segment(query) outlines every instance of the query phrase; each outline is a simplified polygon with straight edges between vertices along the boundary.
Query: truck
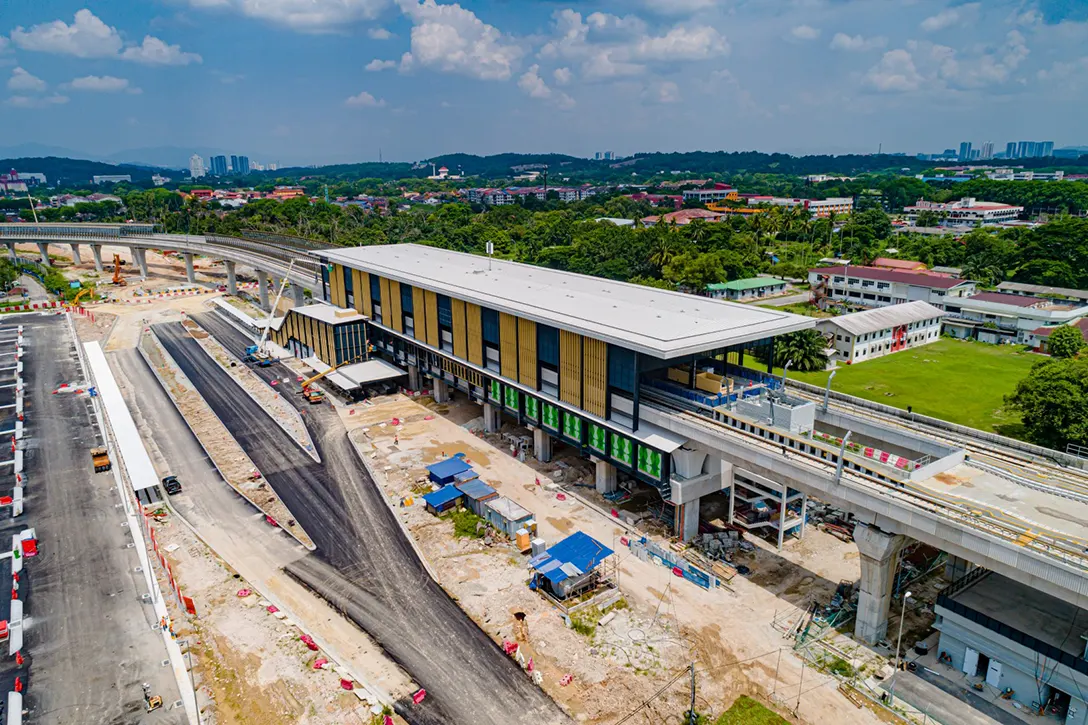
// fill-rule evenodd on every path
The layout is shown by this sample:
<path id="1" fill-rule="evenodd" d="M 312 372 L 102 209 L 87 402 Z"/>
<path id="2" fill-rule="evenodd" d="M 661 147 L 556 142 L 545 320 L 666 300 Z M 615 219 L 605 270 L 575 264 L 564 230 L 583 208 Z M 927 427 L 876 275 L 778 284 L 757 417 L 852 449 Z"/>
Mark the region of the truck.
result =
<path id="1" fill-rule="evenodd" d="M 112 464 L 106 447 L 97 447 L 90 450 L 95 473 L 99 473 L 111 470 Z"/>

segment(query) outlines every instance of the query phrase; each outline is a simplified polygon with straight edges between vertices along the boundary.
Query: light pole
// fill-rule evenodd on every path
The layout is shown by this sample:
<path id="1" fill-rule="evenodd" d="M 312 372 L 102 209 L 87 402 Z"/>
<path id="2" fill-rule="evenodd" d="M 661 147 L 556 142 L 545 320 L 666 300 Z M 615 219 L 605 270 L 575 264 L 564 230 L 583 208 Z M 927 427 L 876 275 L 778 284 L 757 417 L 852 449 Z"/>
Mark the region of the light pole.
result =
<path id="1" fill-rule="evenodd" d="M 906 591 L 903 596 L 897 643 L 895 663 L 895 669 L 893 674 L 889 696 L 889 706 L 894 705 L 894 699 L 895 679 L 898 675 L 899 669 L 900 656 L 903 627 L 905 616 L 905 608 L 907 600 L 911 597 L 911 591 Z"/>

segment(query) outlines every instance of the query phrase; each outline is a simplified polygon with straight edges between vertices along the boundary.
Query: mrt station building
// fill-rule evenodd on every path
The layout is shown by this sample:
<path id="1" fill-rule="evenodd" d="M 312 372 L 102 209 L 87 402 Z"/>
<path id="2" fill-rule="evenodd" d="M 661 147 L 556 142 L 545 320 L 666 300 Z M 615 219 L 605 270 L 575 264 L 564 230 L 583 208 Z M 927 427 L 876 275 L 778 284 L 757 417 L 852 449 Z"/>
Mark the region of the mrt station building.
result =
<path id="1" fill-rule="evenodd" d="M 452 386 L 483 407 L 485 430 L 497 431 L 505 418 L 534 430 L 534 454 L 541 460 L 550 460 L 554 439 L 575 447 L 596 461 L 598 491 L 615 491 L 618 470 L 659 489 L 663 498 L 680 508 L 692 502 L 687 513 L 677 513 L 677 529 L 693 535 L 698 525 L 698 497 L 730 486 L 723 462 L 684 449 L 685 439 L 639 419 L 645 397 L 664 392 L 713 405 L 777 383 L 777 379 L 747 370 L 741 378 L 745 354 L 773 359 L 774 336 L 812 327 L 815 320 L 787 313 L 414 244 L 401 244 L 325 250 L 314 253 L 323 260 L 322 295 L 332 305 L 363 316 L 367 341 L 374 351 L 407 368 L 411 387 L 419 388 L 429 378 L 437 401 L 447 401 Z M 329 347 L 306 338 L 314 324 L 291 324 L 288 318 L 282 328 L 302 337 L 281 340 L 282 345 L 320 353 Z M 687 501 L 678 500 L 674 486 L 680 478 Z"/>

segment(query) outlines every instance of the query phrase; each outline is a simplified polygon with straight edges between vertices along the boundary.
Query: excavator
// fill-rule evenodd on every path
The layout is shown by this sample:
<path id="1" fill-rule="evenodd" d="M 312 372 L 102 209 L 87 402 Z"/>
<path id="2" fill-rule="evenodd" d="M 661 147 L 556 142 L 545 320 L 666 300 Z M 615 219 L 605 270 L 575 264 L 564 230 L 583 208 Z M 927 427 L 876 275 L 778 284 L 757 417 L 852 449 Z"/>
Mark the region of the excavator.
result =
<path id="1" fill-rule="evenodd" d="M 301 392 L 306 400 L 311 404 L 319 404 L 323 402 L 324 398 L 324 393 L 320 390 L 309 387 L 317 381 L 322 379 L 339 368 L 368 358 L 368 354 L 364 354 L 344 361 L 301 382 Z"/>
<path id="2" fill-rule="evenodd" d="M 119 254 L 114 254 L 114 270 L 112 279 L 112 283 L 117 286 L 126 286 L 126 280 L 121 276 L 120 269 L 124 263 Z"/>

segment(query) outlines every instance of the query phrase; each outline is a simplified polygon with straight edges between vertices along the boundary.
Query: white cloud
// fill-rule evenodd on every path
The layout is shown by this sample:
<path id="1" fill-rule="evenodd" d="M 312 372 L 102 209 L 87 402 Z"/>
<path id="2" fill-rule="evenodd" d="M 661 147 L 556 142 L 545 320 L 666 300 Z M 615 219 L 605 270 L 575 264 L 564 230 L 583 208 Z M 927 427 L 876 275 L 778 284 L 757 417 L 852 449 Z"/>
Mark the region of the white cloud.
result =
<path id="1" fill-rule="evenodd" d="M 866 84 L 881 92 L 912 92 L 923 88 L 931 92 L 950 90 L 974 90 L 1010 82 L 1030 53 L 1023 35 L 1016 29 L 1006 34 L 1004 43 L 1000 46 L 978 50 L 970 54 L 964 54 L 951 47 L 926 41 L 909 41 L 904 48 L 886 52 L 880 62 L 868 71 L 865 77 Z"/>
<path id="2" fill-rule="evenodd" d="M 831 49 L 852 52 L 859 52 L 873 50 L 885 47 L 887 44 L 887 38 L 883 36 L 876 36 L 868 38 L 860 35 L 851 36 L 845 33 L 840 32 L 835 34 L 829 46 Z"/>
<path id="3" fill-rule="evenodd" d="M 903 49 L 896 49 L 885 53 L 880 62 L 869 70 L 865 77 L 865 82 L 874 89 L 883 92 L 907 92 L 919 90 L 924 80 L 917 70 L 911 53 Z"/>
<path id="4" fill-rule="evenodd" d="M 69 101 L 68 97 L 58 94 L 54 94 L 49 96 L 34 96 L 36 97 L 18 95 L 9 97 L 6 102 L 10 106 L 18 108 L 42 108 L 51 106 L 64 104 Z"/>
<path id="5" fill-rule="evenodd" d="M 176 66 L 202 63 L 202 58 L 199 54 L 182 51 L 179 45 L 170 45 L 155 37 L 148 35 L 143 40 L 142 44 L 129 47 L 121 54 L 122 59 L 153 65 L 167 65 Z"/>
<path id="6" fill-rule="evenodd" d="M 365 66 L 365 70 L 372 72 L 375 72 L 395 68 L 397 65 L 397 61 L 391 60 L 374 59 Z"/>
<path id="7" fill-rule="evenodd" d="M 921 29 L 927 32 L 935 32 L 967 21 L 976 15 L 982 3 L 975 2 L 952 8 L 947 8 L 932 16 L 926 18 L 920 25 Z"/>
<path id="8" fill-rule="evenodd" d="M 820 36 L 821 31 L 818 29 L 808 25 L 802 25 L 794 27 L 791 31 L 791 35 L 796 39 L 803 40 L 813 40 Z"/>
<path id="9" fill-rule="evenodd" d="M 342 30 L 344 25 L 375 19 L 389 4 L 389 0 L 188 0 L 190 6 L 197 8 L 225 9 L 253 18 L 284 26 L 300 32 L 334 32 Z"/>
<path id="10" fill-rule="evenodd" d="M 14 91 L 20 91 L 41 92 L 46 90 L 47 86 L 46 82 L 28 72 L 21 67 L 17 67 L 12 70 L 12 74 L 7 83 L 7 89 Z"/>
<path id="11" fill-rule="evenodd" d="M 675 61 L 689 61 L 706 59 L 728 54 L 730 49 L 727 40 L 715 29 L 708 26 L 689 28 L 677 26 L 663 36 L 643 38 L 634 49 L 634 56 L 640 60 Z"/>
<path id="12" fill-rule="evenodd" d="M 387 40 L 392 38 L 393 34 L 387 29 L 378 27 L 368 29 L 367 33 L 370 38 L 376 40 Z"/>
<path id="13" fill-rule="evenodd" d="M 1037 77 L 1041 80 L 1066 80 L 1072 78 L 1081 78 L 1088 74 L 1088 55 L 1075 60 L 1067 62 L 1061 61 L 1053 63 L 1051 67 L 1046 69 L 1042 69 L 1037 72 Z"/>
<path id="14" fill-rule="evenodd" d="M 411 50 L 402 57 L 402 69 L 408 70 L 417 65 L 444 72 L 461 74 L 483 80 L 508 80 L 525 51 L 520 45 L 493 26 L 483 22 L 471 11 L 456 5 L 439 5 L 433 0 L 398 0 L 401 10 L 413 23 L 410 46 Z"/>
<path id="15" fill-rule="evenodd" d="M 211 73 L 219 79 L 221 83 L 230 85 L 238 82 L 244 80 L 245 76 L 243 74 L 231 73 L 219 70 L 212 70 Z"/>
<path id="16" fill-rule="evenodd" d="M 6 53 L 10 48 L 10 41 L 6 37 L 0 36 L 0 53 Z"/>
<path id="17" fill-rule="evenodd" d="M 27 30 L 20 27 L 15 28 L 11 34 L 12 41 L 21 49 L 59 54 L 70 55 L 82 58 L 108 57 L 117 55 L 123 45 L 122 40 L 117 30 L 107 25 L 87 9 L 82 9 L 75 13 L 73 24 L 69 25 L 60 20 L 36 25 Z"/>
<path id="18" fill-rule="evenodd" d="M 563 92 L 558 92 L 548 86 L 539 73 L 539 65 L 534 64 L 518 79 L 518 87 L 532 98 L 552 101 L 559 107 L 563 109 L 569 109 L 574 107 L 575 101 L 567 94 Z"/>
<path id="19" fill-rule="evenodd" d="M 74 79 L 65 86 L 70 89 L 89 92 L 110 93 L 126 92 L 132 94 L 140 94 L 141 90 L 131 86 L 129 80 L 112 76 L 98 76 L 90 75 Z"/>
<path id="20" fill-rule="evenodd" d="M 345 105 L 352 107 L 362 107 L 367 108 L 384 107 L 387 103 L 382 99 L 378 99 L 368 92 L 362 91 L 356 95 L 350 97 L 345 100 Z"/>
<path id="21" fill-rule="evenodd" d="M 682 99 L 678 85 L 672 81 L 661 81 L 654 84 L 643 94 L 645 98 L 659 104 L 670 104 L 677 103 Z"/>
<path id="22" fill-rule="evenodd" d="M 565 67 L 554 69 L 553 75 L 556 85 L 564 86 L 570 83 L 572 79 L 572 74 L 569 68 Z"/>

